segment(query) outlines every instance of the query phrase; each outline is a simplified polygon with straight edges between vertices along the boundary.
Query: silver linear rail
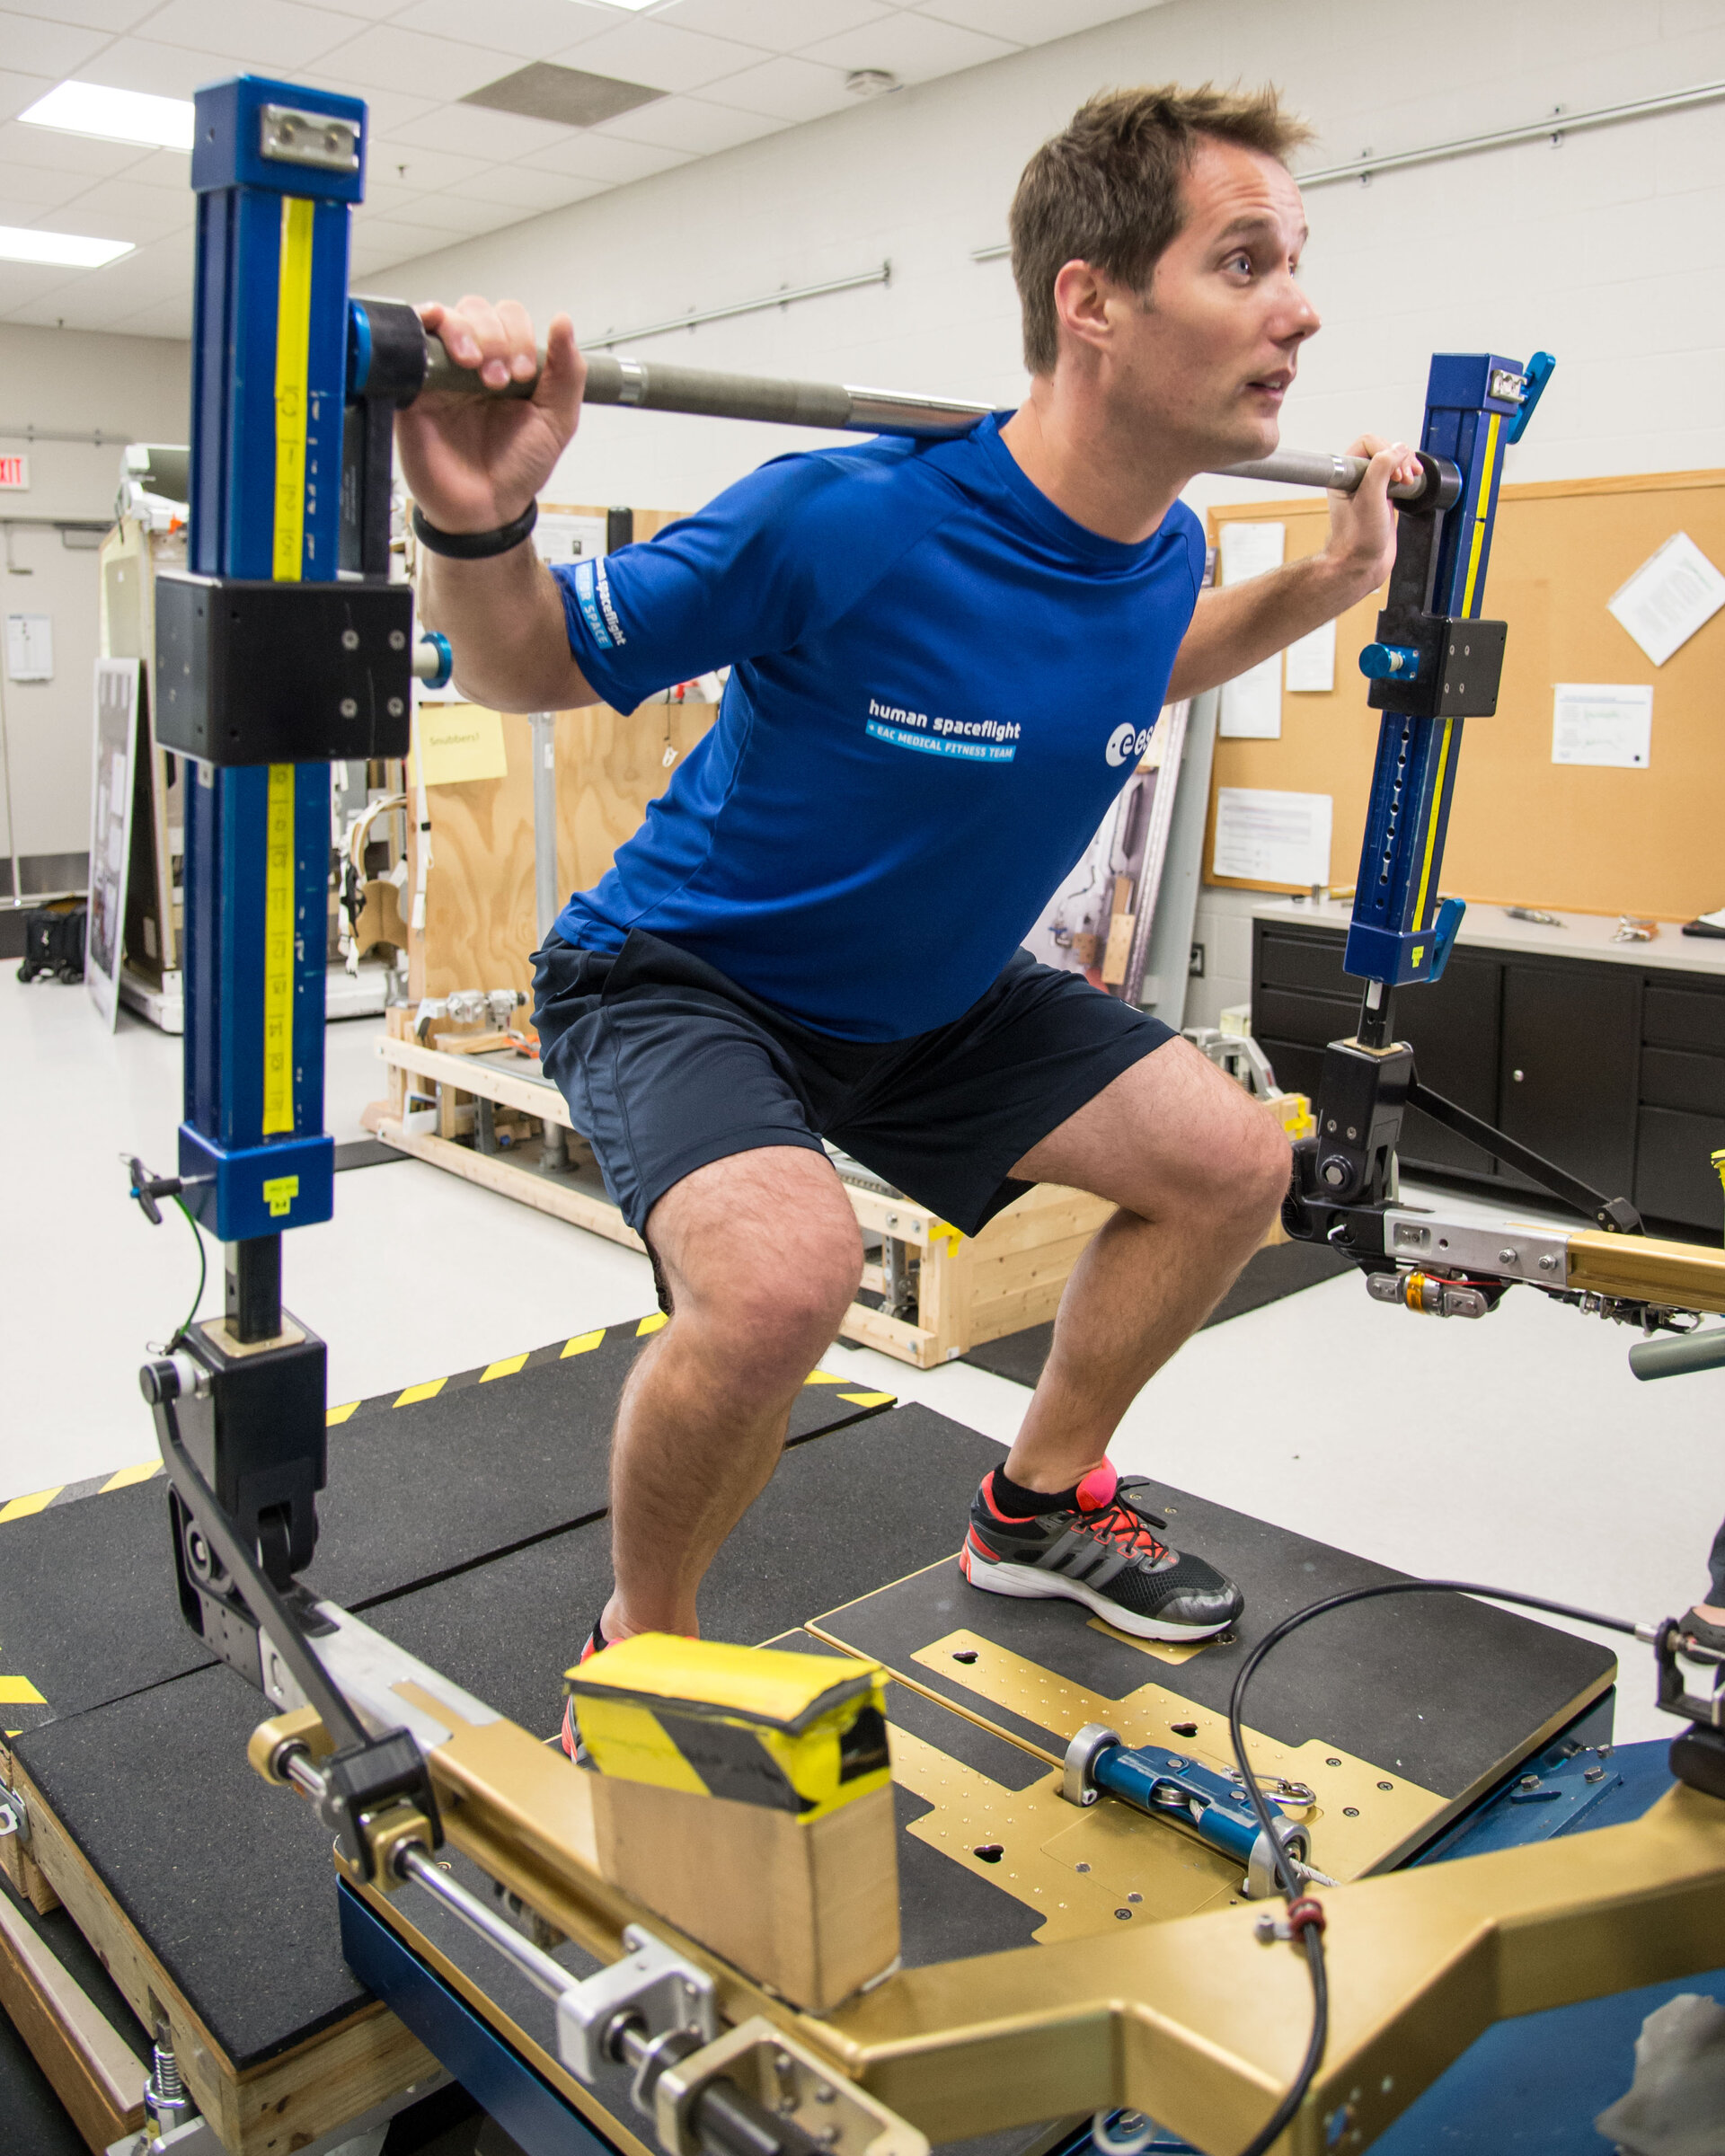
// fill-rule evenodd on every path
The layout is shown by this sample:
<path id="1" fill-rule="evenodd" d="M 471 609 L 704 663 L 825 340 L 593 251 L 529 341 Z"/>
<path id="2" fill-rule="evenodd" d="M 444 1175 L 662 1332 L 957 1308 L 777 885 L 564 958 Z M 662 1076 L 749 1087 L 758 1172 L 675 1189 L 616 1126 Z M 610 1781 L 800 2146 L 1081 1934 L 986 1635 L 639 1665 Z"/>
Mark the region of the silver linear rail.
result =
<path id="1" fill-rule="evenodd" d="M 1651 97 L 1578 112 L 1556 111 L 1535 122 L 1452 139 L 1415 149 L 1376 155 L 1368 154 L 1352 163 L 1294 175 L 1302 190 L 1370 176 L 1375 173 L 1443 161 L 1532 141 L 1546 139 L 1725 100 L 1725 82 L 1714 82 Z"/>
<path id="2" fill-rule="evenodd" d="M 0 424 L 0 438 L 29 441 L 89 445 L 98 447 L 125 445 L 137 438 L 135 433 L 98 428 L 81 430 L 68 430 L 43 428 L 27 422 L 20 425 Z"/>
<path id="3" fill-rule="evenodd" d="M 689 313 L 664 321 L 624 331 L 609 331 L 583 339 L 584 349 L 600 349 L 710 323 L 734 318 L 844 291 L 890 283 L 890 261 L 885 261 L 879 268 L 854 275 L 776 292 L 748 300 Z"/>
<path id="4" fill-rule="evenodd" d="M 1725 81 L 1693 85 L 1683 90 L 1579 112 L 1555 111 L 1541 120 L 1441 142 L 1411 150 L 1376 155 L 1367 153 L 1353 162 L 1293 175 L 1302 190 L 1368 178 L 1375 173 L 1445 161 L 1526 142 L 1557 138 L 1573 133 L 1725 101 Z M 1009 243 L 997 243 L 971 250 L 971 261 L 979 264 L 1008 258 L 1012 251 Z"/>
<path id="5" fill-rule="evenodd" d="M 843 384 L 727 374 L 601 354 L 588 358 L 585 403 L 873 434 L 940 437 L 964 433 L 992 410 L 986 404 Z M 1280 484 L 1354 491 L 1367 468 L 1367 459 L 1326 453 L 1287 451 L 1267 458 L 1216 469 L 1219 475 Z M 438 338 L 427 337 L 428 366 L 423 391 L 523 399 L 534 393 L 531 380 L 493 391 L 480 383 L 476 373 L 451 363 Z M 1419 499 L 1423 482 L 1390 489 L 1397 499 Z"/>

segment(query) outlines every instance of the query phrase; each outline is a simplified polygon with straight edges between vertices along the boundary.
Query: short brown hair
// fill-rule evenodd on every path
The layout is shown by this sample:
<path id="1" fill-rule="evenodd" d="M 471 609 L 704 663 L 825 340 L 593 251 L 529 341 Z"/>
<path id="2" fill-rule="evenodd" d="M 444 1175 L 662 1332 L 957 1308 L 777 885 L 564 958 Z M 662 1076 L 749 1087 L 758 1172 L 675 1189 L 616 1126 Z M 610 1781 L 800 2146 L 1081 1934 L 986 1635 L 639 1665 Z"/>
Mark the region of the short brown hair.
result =
<path id="1" fill-rule="evenodd" d="M 1172 84 L 1101 93 L 1083 105 L 1064 131 L 1043 145 L 1025 166 L 1010 215 L 1013 269 L 1022 307 L 1025 363 L 1034 376 L 1052 372 L 1058 354 L 1054 280 L 1067 261 L 1082 260 L 1116 281 L 1142 290 L 1148 286 L 1156 261 L 1182 227 L 1181 182 L 1203 137 L 1211 137 L 1282 159 L 1314 135 L 1305 122 L 1283 110 L 1275 89 L 1223 92 L 1208 84 L 1194 91 Z"/>

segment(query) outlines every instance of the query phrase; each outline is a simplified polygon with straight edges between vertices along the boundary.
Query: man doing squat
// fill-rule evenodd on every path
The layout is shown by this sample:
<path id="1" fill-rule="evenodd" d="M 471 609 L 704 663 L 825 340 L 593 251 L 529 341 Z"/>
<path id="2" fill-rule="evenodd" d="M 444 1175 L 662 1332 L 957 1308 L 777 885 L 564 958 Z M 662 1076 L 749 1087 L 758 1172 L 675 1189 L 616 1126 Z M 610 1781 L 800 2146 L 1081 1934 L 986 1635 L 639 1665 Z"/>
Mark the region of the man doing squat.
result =
<path id="1" fill-rule="evenodd" d="M 1009 1455 L 977 1494 L 961 1560 L 972 1586 L 1020 1596 L 1067 1596 L 1139 1637 L 1201 1639 L 1229 1625 L 1244 1598 L 1199 1555 L 1172 1550 L 1138 1482 L 1119 1481 L 1106 1450 L 1128 1404 L 1216 1303 L 1268 1229 L 1289 1179 L 1288 1149 L 1274 1118 L 1163 1023 L 1018 949 L 1138 762 L 1139 735 L 1162 705 L 1228 680 L 1372 592 L 1393 558 L 1389 485 L 1419 471 L 1407 446 L 1360 438 L 1370 469 L 1353 497 L 1333 496 L 1323 552 L 1234 588 L 1201 592 L 1204 538 L 1179 492 L 1197 473 L 1271 453 L 1302 346 L 1320 323 L 1297 278 L 1305 221 L 1284 155 L 1306 135 L 1273 96 L 1161 88 L 1099 95 L 1030 161 L 1010 226 L 1031 388 L 1022 406 L 941 441 L 884 439 L 779 457 L 648 543 L 551 571 L 525 543 L 526 516 L 579 425 L 584 370 L 568 316 L 555 317 L 532 402 L 421 398 L 397 423 L 426 553 L 422 610 L 451 639 L 457 680 L 475 701 L 509 711 L 636 705 L 667 683 L 730 667 L 720 714 L 597 888 L 571 897 L 536 961 L 541 1050 L 623 1213 L 650 1248 L 671 1319 L 636 1361 L 618 1412 L 612 1463 L 615 1586 L 588 1649 L 646 1629 L 695 1632 L 697 1587 L 721 1542 L 774 1471 L 793 1400 L 859 1286 L 860 1234 L 824 1136 L 969 1235 L 1039 1180 L 1075 1187 L 1117 1206 L 1069 1278 L 1047 1365 Z M 520 305 L 473 297 L 422 311 L 454 358 L 497 388 L 534 373 L 534 329 Z"/>

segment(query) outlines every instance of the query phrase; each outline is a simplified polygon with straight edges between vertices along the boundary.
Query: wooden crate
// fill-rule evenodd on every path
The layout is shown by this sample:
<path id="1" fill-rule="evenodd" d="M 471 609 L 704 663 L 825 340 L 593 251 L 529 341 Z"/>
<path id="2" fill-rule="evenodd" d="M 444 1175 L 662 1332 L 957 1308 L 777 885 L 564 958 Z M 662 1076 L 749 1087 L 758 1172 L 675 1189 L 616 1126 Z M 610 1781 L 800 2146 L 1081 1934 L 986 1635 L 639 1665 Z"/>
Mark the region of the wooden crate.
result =
<path id="1" fill-rule="evenodd" d="M 864 1235 L 894 1240 L 915 1273 L 915 1315 L 897 1316 L 859 1300 L 846 1312 L 840 1335 L 924 1369 L 954 1359 L 972 1347 L 1052 1318 L 1067 1277 L 1085 1245 L 1113 1209 L 1110 1202 L 1057 1185 L 1039 1186 L 1005 1210 L 974 1238 L 965 1237 L 926 1206 L 847 1182 L 845 1187 Z M 590 1173 L 581 1184 L 540 1171 L 536 1145 L 489 1155 L 461 1141 L 470 1104 L 481 1096 L 541 1126 L 549 1121 L 574 1136 L 577 1157 L 590 1161 L 559 1091 L 531 1065 L 505 1069 L 407 1037 L 411 1013 L 391 1012 L 391 1031 L 378 1045 L 391 1078 L 390 1098 L 371 1118 L 385 1143 L 475 1183 L 637 1250 L 644 1247 Z M 411 1128 L 404 1112 L 410 1091 L 437 1100 L 438 1130 Z M 883 1264 L 865 1266 L 862 1286 L 880 1294 L 887 1283 Z"/>

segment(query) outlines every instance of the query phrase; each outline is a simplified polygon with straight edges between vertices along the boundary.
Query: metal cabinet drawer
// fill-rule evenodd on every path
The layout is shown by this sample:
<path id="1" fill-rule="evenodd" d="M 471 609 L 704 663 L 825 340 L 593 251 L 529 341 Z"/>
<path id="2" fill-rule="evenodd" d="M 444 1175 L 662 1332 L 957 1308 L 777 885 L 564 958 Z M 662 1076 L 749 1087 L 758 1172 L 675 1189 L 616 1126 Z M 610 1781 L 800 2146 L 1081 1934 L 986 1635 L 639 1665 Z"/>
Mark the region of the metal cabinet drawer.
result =
<path id="1" fill-rule="evenodd" d="M 1725 1055 L 1713 1056 L 1661 1047 L 1645 1047 L 1641 1056 L 1640 1098 L 1642 1105 L 1682 1110 L 1699 1115 L 1725 1118 Z"/>
<path id="2" fill-rule="evenodd" d="M 1261 985 L 1255 993 L 1252 1004 L 1253 1036 L 1301 1042 L 1321 1049 L 1331 1041 L 1354 1033 L 1358 1006 L 1356 999 L 1297 992 Z"/>
<path id="3" fill-rule="evenodd" d="M 1302 934 L 1258 924 L 1254 967 L 1260 978 L 1268 985 L 1305 989 L 1353 999 L 1357 1003 L 1362 985 L 1344 972 L 1342 962 L 1345 941 L 1340 932 L 1309 931 Z"/>
<path id="4" fill-rule="evenodd" d="M 1650 1045 L 1725 1053 L 1725 991 L 1671 987 L 1650 979 L 1647 983 L 1642 1016 L 1642 1039 Z"/>

